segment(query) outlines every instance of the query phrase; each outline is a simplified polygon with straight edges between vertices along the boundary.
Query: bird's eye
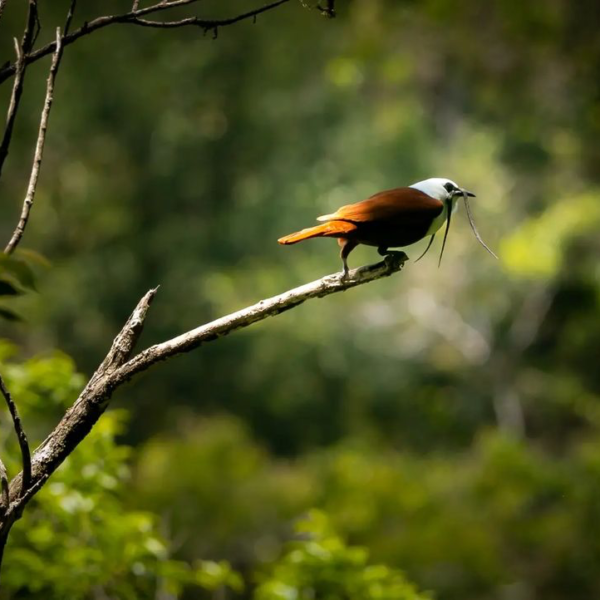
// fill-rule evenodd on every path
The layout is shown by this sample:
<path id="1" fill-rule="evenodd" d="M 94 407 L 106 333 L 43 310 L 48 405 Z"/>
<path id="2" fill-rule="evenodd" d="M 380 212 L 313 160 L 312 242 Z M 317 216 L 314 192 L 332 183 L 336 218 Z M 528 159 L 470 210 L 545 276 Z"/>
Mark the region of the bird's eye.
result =
<path id="1" fill-rule="evenodd" d="M 449 192 L 451 192 L 457 188 L 452 184 L 453 183 L 448 182 L 444 184 L 444 188 Z"/>

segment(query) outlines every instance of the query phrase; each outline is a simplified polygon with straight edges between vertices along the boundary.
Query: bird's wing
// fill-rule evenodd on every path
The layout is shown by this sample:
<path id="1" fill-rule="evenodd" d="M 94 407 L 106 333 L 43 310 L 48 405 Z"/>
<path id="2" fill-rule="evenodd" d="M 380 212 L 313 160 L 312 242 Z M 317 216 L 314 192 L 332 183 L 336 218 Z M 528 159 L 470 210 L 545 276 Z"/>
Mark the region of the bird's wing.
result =
<path id="1" fill-rule="evenodd" d="M 414 188 L 404 187 L 380 192 L 363 201 L 341 207 L 335 213 L 319 217 L 318 221 L 328 221 L 339 220 L 357 223 L 366 222 L 387 221 L 399 219 L 403 221 L 417 221 L 433 219 L 439 215 L 443 209 L 442 202 Z"/>

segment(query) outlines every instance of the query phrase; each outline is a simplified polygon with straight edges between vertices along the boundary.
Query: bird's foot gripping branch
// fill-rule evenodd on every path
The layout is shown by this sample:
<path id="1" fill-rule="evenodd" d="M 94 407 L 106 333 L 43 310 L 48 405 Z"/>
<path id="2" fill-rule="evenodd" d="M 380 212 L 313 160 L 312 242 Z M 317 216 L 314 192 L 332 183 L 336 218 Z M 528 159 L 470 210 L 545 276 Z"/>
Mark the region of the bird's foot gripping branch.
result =
<path id="1" fill-rule="evenodd" d="M 409 259 L 406 253 L 402 251 L 387 251 L 383 260 L 377 263 L 356 268 L 352 270 L 342 271 L 338 274 L 339 280 L 350 283 L 356 281 L 353 285 L 357 285 L 364 282 L 362 278 L 376 273 L 378 277 L 388 276 L 402 269 L 404 265 Z M 390 272 L 381 274 L 382 270 Z"/>

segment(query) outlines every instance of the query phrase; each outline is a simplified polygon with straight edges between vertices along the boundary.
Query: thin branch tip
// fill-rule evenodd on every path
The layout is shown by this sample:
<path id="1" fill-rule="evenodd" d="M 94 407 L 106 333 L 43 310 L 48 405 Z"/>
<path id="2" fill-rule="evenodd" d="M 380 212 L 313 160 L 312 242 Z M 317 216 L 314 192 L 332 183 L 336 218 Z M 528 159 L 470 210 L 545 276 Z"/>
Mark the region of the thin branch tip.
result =
<path id="1" fill-rule="evenodd" d="M 53 104 L 55 82 L 63 51 L 63 37 L 59 28 L 57 28 L 55 47 L 47 80 L 45 99 L 40 118 L 39 127 L 33 162 L 30 174 L 29 182 L 18 223 L 8 243 L 3 252 L 8 255 L 12 254 L 22 239 L 29 220 L 36 193 L 44 150 L 50 112 Z M 26 63 L 26 52 L 21 60 L 24 70 Z"/>
<path id="2" fill-rule="evenodd" d="M 10 501 L 9 492 L 9 485 L 7 473 L 5 466 L 2 460 L 0 458 L 0 516 L 3 516 L 9 508 Z"/>
<path id="3" fill-rule="evenodd" d="M 32 470 L 31 453 L 27 437 L 23 426 L 21 420 L 19 412 L 15 403 L 1 375 L 0 376 L 0 392 L 5 400 L 13 422 L 13 426 L 19 445 L 22 458 L 22 472 L 23 474 L 20 494 L 23 495 L 29 485 L 31 478 Z"/>
<path id="4" fill-rule="evenodd" d="M 151 304 L 153 301 L 160 287 L 160 285 L 158 285 L 154 288 L 149 289 L 147 293 L 142 297 L 141 301 L 145 301 L 146 303 Z"/>
<path id="5" fill-rule="evenodd" d="M 322 6 L 319 2 L 316 7 L 320 11 L 322 15 L 328 18 L 336 18 L 335 4 L 335 0 L 326 0 L 325 6 Z"/>
<path id="6" fill-rule="evenodd" d="M 34 32 L 37 16 L 37 3 L 30 0 L 25 28 L 21 42 L 14 38 L 16 56 L 16 60 L 14 64 L 9 66 L 13 68 L 12 73 L 15 74 L 4 131 L 0 145 L 0 177 L 1 175 L 3 166 L 8 154 L 15 122 L 19 108 L 24 85 L 24 81 L 27 64 L 27 58 L 32 49 L 35 37 Z"/>

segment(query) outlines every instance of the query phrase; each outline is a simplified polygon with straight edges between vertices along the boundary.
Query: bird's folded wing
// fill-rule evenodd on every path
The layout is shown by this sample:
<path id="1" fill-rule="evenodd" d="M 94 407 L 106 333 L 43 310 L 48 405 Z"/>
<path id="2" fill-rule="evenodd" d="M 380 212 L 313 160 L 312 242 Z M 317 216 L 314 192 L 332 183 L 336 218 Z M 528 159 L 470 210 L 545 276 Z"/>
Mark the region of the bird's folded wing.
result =
<path id="1" fill-rule="evenodd" d="M 381 192 L 363 201 L 341 207 L 335 213 L 319 217 L 318 221 L 325 221 L 340 220 L 358 223 L 362 222 L 389 221 L 399 219 L 404 221 L 413 220 L 417 221 L 436 218 L 442 211 L 444 206 L 442 202 L 414 188 L 405 188 L 398 188 Z"/>

